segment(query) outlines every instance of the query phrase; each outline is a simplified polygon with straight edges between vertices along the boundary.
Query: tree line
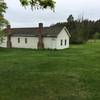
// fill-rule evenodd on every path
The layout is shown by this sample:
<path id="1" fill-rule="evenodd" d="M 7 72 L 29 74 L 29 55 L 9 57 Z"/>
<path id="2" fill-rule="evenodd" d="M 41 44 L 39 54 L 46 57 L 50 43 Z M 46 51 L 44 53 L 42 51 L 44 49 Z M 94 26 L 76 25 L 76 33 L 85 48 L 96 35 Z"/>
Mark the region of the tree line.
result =
<path id="1" fill-rule="evenodd" d="M 64 22 L 60 23 L 60 22 L 52 26 L 60 26 L 58 27 L 62 26 L 66 26 L 68 29 L 71 35 L 71 41 L 69 42 L 79 44 L 81 43 L 85 43 L 90 39 L 98 39 L 99 38 L 100 40 L 100 19 L 95 21 L 90 20 L 86 19 L 82 18 L 84 17 L 78 18 L 76 21 L 73 16 L 74 15 L 69 15 L 69 17 L 68 17 L 66 22 Z"/>

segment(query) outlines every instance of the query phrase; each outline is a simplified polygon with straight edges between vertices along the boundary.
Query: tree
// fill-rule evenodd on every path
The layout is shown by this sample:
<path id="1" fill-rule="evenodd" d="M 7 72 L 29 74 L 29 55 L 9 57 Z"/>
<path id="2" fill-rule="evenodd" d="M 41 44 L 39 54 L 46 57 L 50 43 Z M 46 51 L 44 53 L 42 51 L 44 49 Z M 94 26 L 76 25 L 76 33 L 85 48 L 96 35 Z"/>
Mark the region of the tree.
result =
<path id="1" fill-rule="evenodd" d="M 4 26 L 7 22 L 8 21 L 4 18 L 4 14 L 6 11 L 7 7 L 5 2 L 3 1 L 5 0 L 0 0 L 0 28 Z"/>
<path id="2" fill-rule="evenodd" d="M 75 23 L 73 15 L 72 14 L 68 16 L 70 17 L 67 18 L 67 25 L 66 25 L 70 33 L 74 33 L 73 32 L 76 26 Z"/>
<path id="3" fill-rule="evenodd" d="M 3 1 L 5 0 L 0 0 L 0 29 L 7 24 L 8 24 L 8 21 L 4 18 L 4 14 L 6 11 L 7 7 L 5 2 Z"/>
<path id="4" fill-rule="evenodd" d="M 7 7 L 5 2 L 3 1 L 5 0 L 0 0 L 0 16 L 3 16 L 3 13 L 6 12 Z"/>
<path id="5" fill-rule="evenodd" d="M 100 38 L 100 33 L 96 32 L 93 36 L 95 43 L 96 41 L 96 40 Z"/>
<path id="6" fill-rule="evenodd" d="M 0 43 L 4 42 L 3 41 L 3 37 L 4 33 L 1 29 L 0 32 Z"/>
<path id="7" fill-rule="evenodd" d="M 74 18 L 72 14 L 70 15 L 69 16 L 67 19 L 68 22 L 73 22 L 74 20 Z"/>
<path id="8" fill-rule="evenodd" d="M 4 14 L 6 11 L 7 7 L 5 2 L 3 1 L 5 0 L 0 0 L 0 44 L 3 40 L 3 35 L 4 33 L 2 29 L 4 26 L 8 24 L 8 21 L 4 18 Z"/>
<path id="9" fill-rule="evenodd" d="M 43 9 L 48 9 L 46 8 L 54 9 L 55 5 L 55 2 L 52 0 L 20 0 L 21 4 L 25 7 L 30 5 L 33 10 L 33 8 L 40 9 L 38 8 Z"/>

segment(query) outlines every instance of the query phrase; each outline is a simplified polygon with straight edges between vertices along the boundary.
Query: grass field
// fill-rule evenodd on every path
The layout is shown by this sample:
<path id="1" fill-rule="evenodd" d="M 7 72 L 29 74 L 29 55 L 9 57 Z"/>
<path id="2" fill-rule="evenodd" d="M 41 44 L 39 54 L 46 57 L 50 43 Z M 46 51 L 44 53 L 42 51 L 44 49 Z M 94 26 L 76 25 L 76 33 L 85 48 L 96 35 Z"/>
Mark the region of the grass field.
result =
<path id="1" fill-rule="evenodd" d="M 82 45 L 72 45 L 69 49 L 58 51 L 54 50 L 44 50 L 40 51 L 21 49 L 6 49 L 0 48 L 0 100 L 100 100 L 100 41 L 96 42 L 98 43 L 89 43 Z"/>

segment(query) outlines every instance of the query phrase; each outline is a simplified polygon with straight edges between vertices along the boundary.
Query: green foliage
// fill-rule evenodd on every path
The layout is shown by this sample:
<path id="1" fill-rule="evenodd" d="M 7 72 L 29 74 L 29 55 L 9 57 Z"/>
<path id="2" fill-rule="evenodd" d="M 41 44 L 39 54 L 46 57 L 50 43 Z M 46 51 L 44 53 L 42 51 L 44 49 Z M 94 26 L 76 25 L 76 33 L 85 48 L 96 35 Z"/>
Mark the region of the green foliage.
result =
<path id="1" fill-rule="evenodd" d="M 74 19 L 73 15 L 69 15 L 69 17 L 67 19 L 68 22 L 73 22 L 74 20 Z"/>
<path id="2" fill-rule="evenodd" d="M 0 29 L 4 28 L 3 27 L 8 25 L 9 23 L 4 17 L 0 17 Z"/>
<path id="3" fill-rule="evenodd" d="M 6 3 L 5 4 L 4 0 L 0 0 L 0 17 L 3 16 L 1 17 L 5 16 L 2 14 L 5 13 L 7 8 Z"/>
<path id="4" fill-rule="evenodd" d="M 6 24 L 9 22 L 6 20 L 5 21 L 4 14 L 6 11 L 7 7 L 5 2 L 3 1 L 5 0 L 0 0 L 0 29 Z"/>
<path id="5" fill-rule="evenodd" d="M 89 39 L 93 38 L 94 34 L 97 32 L 99 32 L 100 34 L 100 20 L 94 21 L 93 21 L 86 19 L 84 21 L 83 17 L 76 20 L 75 21 L 73 15 L 69 15 L 68 19 L 67 17 L 67 22 L 59 23 L 55 24 L 55 26 L 66 26 L 68 29 L 71 35 L 71 41 L 69 42 L 76 44 L 86 43 L 88 40 Z"/>
<path id="6" fill-rule="evenodd" d="M 97 32 L 99 32 L 100 34 L 100 19 L 98 20 L 94 23 L 94 27 L 95 33 L 94 34 Z"/>
<path id="7" fill-rule="evenodd" d="M 71 42 L 74 43 L 81 44 L 79 43 L 84 43 L 88 41 L 88 37 L 89 33 L 87 28 L 88 28 L 89 25 L 88 24 L 87 20 L 77 21 L 76 19 L 75 23 L 75 27 L 72 29 L 72 28 L 69 30 L 74 30 L 75 31 L 71 31 L 72 35 Z M 70 26 L 69 25 L 69 27 L 70 27 Z"/>
<path id="8" fill-rule="evenodd" d="M 7 7 L 5 2 L 3 1 L 5 0 L 0 0 L 0 29 L 4 26 L 6 26 L 4 25 L 8 23 L 8 21 L 4 18 L 4 14 L 6 11 Z"/>
<path id="9" fill-rule="evenodd" d="M 3 41 L 3 37 L 4 33 L 2 29 L 4 29 L 2 28 L 8 24 L 8 21 L 4 18 L 4 14 L 6 11 L 7 7 L 5 2 L 3 1 L 5 0 L 0 0 L 0 43 L 4 42 Z"/>
<path id="10" fill-rule="evenodd" d="M 98 32 L 97 31 L 94 35 L 95 40 L 96 39 L 99 39 L 100 37 L 100 33 Z"/>
<path id="11" fill-rule="evenodd" d="M 97 39 L 100 39 L 100 33 L 98 32 L 97 32 L 93 35 L 93 39 L 95 40 L 95 43 Z"/>
<path id="12" fill-rule="evenodd" d="M 82 45 L 73 45 L 68 49 L 58 51 L 56 50 L 41 50 L 37 51 L 37 50 L 17 49 L 5 49 L 1 48 L 0 51 L 0 100 L 100 100 L 100 41 L 99 41 L 95 43 L 89 43 Z"/>
<path id="13" fill-rule="evenodd" d="M 4 39 L 3 40 L 4 33 L 5 35 L 4 31 L 0 30 L 0 45 L 2 43 Z"/>
<path id="14" fill-rule="evenodd" d="M 20 0 L 21 4 L 25 7 L 31 5 L 32 10 L 33 8 L 40 9 L 47 9 L 48 7 L 52 9 L 54 9 L 55 5 L 55 2 L 52 0 Z"/>

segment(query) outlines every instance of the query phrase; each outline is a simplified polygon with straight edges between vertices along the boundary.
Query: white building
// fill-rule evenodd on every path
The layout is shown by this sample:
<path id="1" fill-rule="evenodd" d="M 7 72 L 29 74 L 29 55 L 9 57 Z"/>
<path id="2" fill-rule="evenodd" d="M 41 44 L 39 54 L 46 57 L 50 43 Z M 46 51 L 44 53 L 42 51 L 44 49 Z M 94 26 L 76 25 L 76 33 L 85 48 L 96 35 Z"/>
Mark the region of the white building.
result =
<path id="1" fill-rule="evenodd" d="M 10 27 L 9 25 L 7 29 L 6 29 L 8 33 L 4 38 L 4 41 L 1 45 L 0 43 L 0 47 L 5 47 L 5 48 L 9 47 L 14 48 L 25 48 L 40 49 L 38 48 L 42 49 L 40 48 L 49 49 L 62 49 L 69 48 L 69 41 L 71 36 L 66 27 L 50 26 L 52 27 L 43 27 L 43 25 L 44 24 L 40 23 L 38 28 L 10 28 Z"/>

